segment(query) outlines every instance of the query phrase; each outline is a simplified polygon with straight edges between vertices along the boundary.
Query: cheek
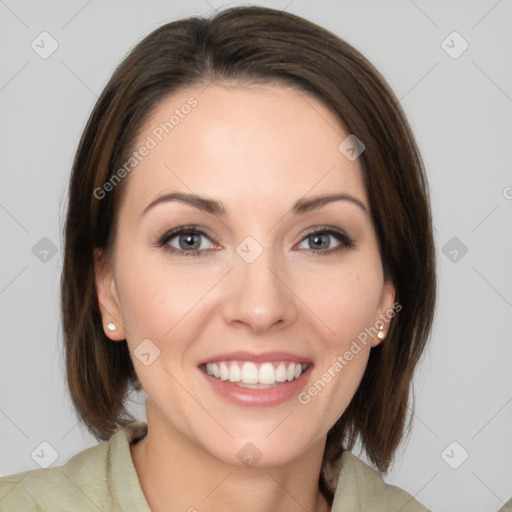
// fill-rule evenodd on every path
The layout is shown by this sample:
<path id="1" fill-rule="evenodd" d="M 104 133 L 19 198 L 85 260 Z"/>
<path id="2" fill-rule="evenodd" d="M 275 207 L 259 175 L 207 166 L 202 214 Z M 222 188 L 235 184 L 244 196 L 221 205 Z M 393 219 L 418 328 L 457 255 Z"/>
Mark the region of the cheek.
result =
<path id="1" fill-rule="evenodd" d="M 201 300 L 215 284 L 218 280 L 218 275 L 209 265 L 197 266 L 192 270 L 186 263 L 182 265 L 174 263 L 160 250 L 155 249 L 150 255 L 142 250 L 126 245 L 122 247 L 120 242 L 120 253 L 130 255 L 117 263 L 116 277 L 123 316 L 124 325 L 130 337 L 134 339 L 151 338 L 157 343 L 167 337 L 172 329 L 198 306 Z"/>
<path id="2" fill-rule="evenodd" d="M 341 268 L 336 274 L 332 273 L 328 285 L 323 281 L 323 285 L 317 287 L 315 295 L 317 299 L 316 308 L 323 313 L 322 319 L 334 333 L 324 336 L 323 352 L 318 369 L 318 376 L 312 388 L 308 389 L 303 397 L 304 403 L 318 395 L 318 407 L 324 411 L 326 423 L 333 424 L 345 410 L 355 393 L 365 372 L 371 348 L 369 341 L 372 337 L 370 329 L 378 318 L 378 306 L 381 296 L 383 284 L 383 279 L 377 260 L 377 264 L 363 262 Z"/>
<path id="3" fill-rule="evenodd" d="M 304 301 L 310 307 L 313 312 L 318 312 L 318 316 L 328 328 L 332 338 L 336 340 L 338 345 L 356 336 L 360 332 L 374 323 L 378 318 L 378 305 L 381 298 L 383 283 L 383 279 L 378 266 L 364 265 L 348 265 L 316 276 L 314 284 L 304 282 L 301 286 L 303 291 Z"/>

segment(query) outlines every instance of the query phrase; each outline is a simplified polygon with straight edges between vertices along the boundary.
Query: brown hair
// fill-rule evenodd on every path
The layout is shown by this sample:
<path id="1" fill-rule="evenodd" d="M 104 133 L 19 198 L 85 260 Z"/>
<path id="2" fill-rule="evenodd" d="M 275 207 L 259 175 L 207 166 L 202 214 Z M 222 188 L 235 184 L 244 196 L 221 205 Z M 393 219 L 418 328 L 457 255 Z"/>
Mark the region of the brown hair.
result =
<path id="1" fill-rule="evenodd" d="M 138 132 L 151 110 L 168 95 L 187 86 L 225 81 L 238 83 L 277 82 L 314 96 L 330 108 L 348 132 L 357 136 L 367 147 L 360 157 L 385 276 L 394 283 L 401 312 L 392 321 L 386 341 L 371 350 L 367 367 L 359 387 L 344 414 L 329 431 L 319 486 L 328 499 L 332 499 L 339 469 L 337 464 L 344 449 L 352 449 L 358 435 L 369 458 L 381 472 L 386 472 L 405 430 L 410 384 L 414 370 L 425 347 L 432 326 L 436 294 L 435 253 L 427 182 L 421 158 L 405 116 L 395 96 L 377 70 L 354 48 L 325 29 L 292 14 L 261 7 L 237 7 L 222 11 L 210 19 L 194 17 L 169 23 L 154 31 L 137 44 L 115 71 L 94 107 L 78 146 L 70 180 L 61 289 L 61 304 L 69 391 L 79 417 L 98 440 L 106 440 L 116 431 L 135 419 L 127 412 L 125 400 L 131 388 L 141 390 L 125 342 L 113 342 L 104 335 L 95 284 L 93 250 L 100 249 L 109 255 L 115 240 L 116 216 L 128 177 L 100 200 L 94 192 L 108 181 L 130 154 Z"/>

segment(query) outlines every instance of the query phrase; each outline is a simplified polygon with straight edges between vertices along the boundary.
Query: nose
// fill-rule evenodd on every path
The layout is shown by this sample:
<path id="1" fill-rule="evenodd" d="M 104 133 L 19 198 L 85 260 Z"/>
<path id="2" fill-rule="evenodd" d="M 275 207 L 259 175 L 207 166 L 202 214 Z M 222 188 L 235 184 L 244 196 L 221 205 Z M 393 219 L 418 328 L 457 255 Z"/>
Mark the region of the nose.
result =
<path id="1" fill-rule="evenodd" d="M 297 319 L 297 297 L 293 292 L 291 283 L 282 265 L 278 265 L 277 259 L 273 257 L 270 250 L 265 250 L 251 263 L 235 254 L 234 267 L 229 275 L 223 309 L 224 317 L 227 323 L 242 325 L 254 333 L 262 333 L 278 325 L 282 327 L 292 324 Z"/>

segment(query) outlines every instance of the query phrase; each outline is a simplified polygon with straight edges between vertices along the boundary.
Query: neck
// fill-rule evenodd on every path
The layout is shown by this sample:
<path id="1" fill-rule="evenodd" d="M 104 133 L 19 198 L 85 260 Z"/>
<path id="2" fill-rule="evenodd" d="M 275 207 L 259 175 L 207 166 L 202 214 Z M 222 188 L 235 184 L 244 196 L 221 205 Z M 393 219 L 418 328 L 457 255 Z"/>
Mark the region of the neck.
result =
<path id="1" fill-rule="evenodd" d="M 319 490 L 318 484 L 325 442 L 325 438 L 314 444 L 296 459 L 285 464 L 277 466 L 242 468 L 228 464 L 210 455 L 167 424 L 152 420 L 148 409 L 148 433 L 142 440 L 130 446 L 133 461 L 143 490 L 152 512 L 202 512 L 222 510 L 243 510 L 247 512 L 263 512 L 272 511 L 301 512 L 307 511 L 326 512 L 330 510 L 329 504 Z"/>

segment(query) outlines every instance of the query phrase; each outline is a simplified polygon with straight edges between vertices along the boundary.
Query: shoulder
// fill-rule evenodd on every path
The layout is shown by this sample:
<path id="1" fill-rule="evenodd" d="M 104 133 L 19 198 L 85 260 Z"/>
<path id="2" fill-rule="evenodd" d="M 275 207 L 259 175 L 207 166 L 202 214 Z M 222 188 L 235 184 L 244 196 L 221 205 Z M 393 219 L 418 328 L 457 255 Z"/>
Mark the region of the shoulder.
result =
<path id="1" fill-rule="evenodd" d="M 411 495 L 398 487 L 385 482 L 380 474 L 360 459 L 350 452 L 346 451 L 342 455 L 340 472 L 333 502 L 332 512 L 341 512 L 345 510 L 350 510 L 356 512 L 364 512 L 368 511 L 377 512 L 430 512 Z"/>
<path id="2" fill-rule="evenodd" d="M 84 506 L 84 510 L 92 510 L 95 504 L 101 508 L 101 502 L 107 498 L 102 491 L 105 487 L 106 477 L 107 443 L 103 443 L 87 449 L 73 456 L 65 465 L 43 469 L 33 469 L 0 478 L 0 512 L 23 511 L 71 510 L 77 506 Z"/>
<path id="3" fill-rule="evenodd" d="M 118 466 L 129 454 L 128 441 L 136 434 L 143 430 L 144 423 L 135 422 L 114 434 L 110 440 L 84 450 L 73 456 L 65 465 L 44 469 L 34 469 L 6 476 L 0 478 L 0 512 L 22 511 L 27 512 L 53 512 L 73 510 L 90 511 L 119 509 L 116 501 L 115 476 L 122 481 L 124 468 Z"/>

